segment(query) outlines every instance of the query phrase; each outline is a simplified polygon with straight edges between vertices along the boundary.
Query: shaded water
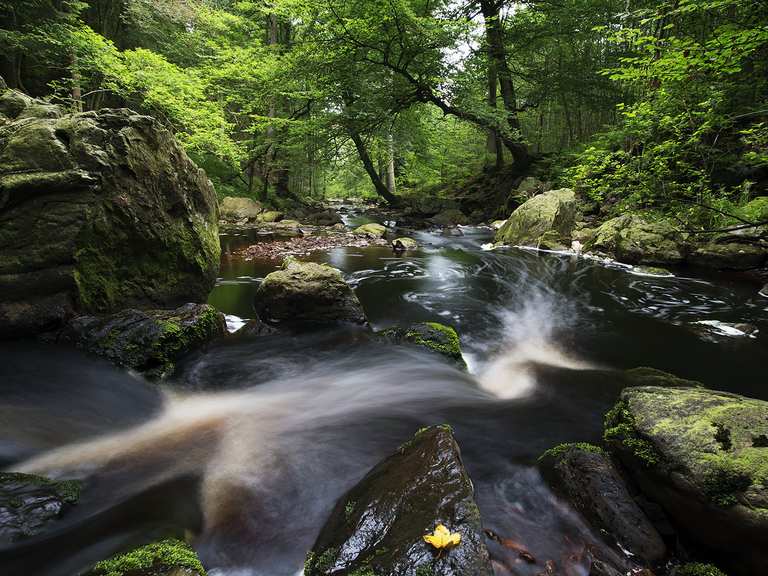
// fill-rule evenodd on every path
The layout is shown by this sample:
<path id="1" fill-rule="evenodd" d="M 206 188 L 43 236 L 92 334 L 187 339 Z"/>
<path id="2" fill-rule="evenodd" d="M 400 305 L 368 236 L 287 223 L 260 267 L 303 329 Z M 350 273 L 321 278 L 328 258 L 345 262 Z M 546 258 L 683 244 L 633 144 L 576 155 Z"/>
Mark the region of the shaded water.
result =
<path id="1" fill-rule="evenodd" d="M 434 319 L 457 327 L 472 374 L 461 373 L 422 353 L 379 344 L 359 329 L 250 339 L 233 337 L 187 359 L 168 394 L 79 353 L 23 344 L 4 349 L 0 370 L 2 390 L 0 458 L 19 469 L 87 479 L 84 501 L 43 541 L 0 550 L 0 564 L 15 574 L 71 574 L 75 568 L 168 523 L 194 528 L 199 535 L 195 544 L 214 575 L 277 575 L 297 573 L 332 505 L 373 465 L 425 424 L 447 422 L 454 426 L 487 528 L 523 544 L 541 562 L 531 566 L 491 542 L 498 574 L 536 574 L 550 558 L 573 574 L 587 574 L 589 559 L 584 546 L 603 547 L 576 516 L 546 489 L 534 467 L 535 459 L 545 449 L 563 441 L 596 441 L 600 436 L 603 414 L 626 383 L 619 369 L 648 365 L 704 382 L 707 386 L 765 398 L 764 370 L 768 349 L 768 302 L 750 285 L 708 282 L 701 279 L 650 277 L 572 257 L 513 249 L 485 252 L 488 231 L 467 229 L 463 238 L 419 233 L 424 250 L 398 258 L 385 248 L 334 249 L 311 257 L 340 268 L 355 288 L 374 327 Z M 275 263 L 243 262 L 225 254 L 250 238 L 225 237 L 222 277 L 209 300 L 229 315 L 250 318 L 256 286 Z M 752 336 L 721 336 L 699 321 L 750 323 L 759 331 Z"/>

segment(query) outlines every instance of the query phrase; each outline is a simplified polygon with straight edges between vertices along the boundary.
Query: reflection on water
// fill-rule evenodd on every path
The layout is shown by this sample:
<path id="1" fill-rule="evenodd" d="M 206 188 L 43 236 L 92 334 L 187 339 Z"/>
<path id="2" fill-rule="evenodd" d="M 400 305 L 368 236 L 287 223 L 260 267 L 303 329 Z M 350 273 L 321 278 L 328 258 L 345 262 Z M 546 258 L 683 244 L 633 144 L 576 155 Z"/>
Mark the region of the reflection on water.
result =
<path id="1" fill-rule="evenodd" d="M 459 331 L 472 374 L 465 374 L 422 352 L 383 345 L 361 329 L 330 330 L 309 334 L 227 339 L 187 358 L 167 395 L 105 364 L 78 354 L 19 344 L 0 361 L 0 460 L 27 470 L 88 479 L 83 501 L 50 538 L 0 550 L 0 563 L 54 576 L 67 576 L 151 527 L 169 523 L 198 529 L 197 549 L 218 576 L 294 575 L 301 567 L 304 555 L 335 501 L 376 463 L 423 425 L 447 422 L 453 426 L 474 485 L 486 528 L 523 544 L 540 560 L 572 557 L 574 573 L 587 573 L 586 545 L 600 547 L 599 539 L 542 482 L 533 464 L 542 451 L 563 441 L 598 441 L 604 414 L 626 382 L 619 369 L 644 365 L 667 370 L 714 387 L 766 398 L 764 367 L 768 343 L 768 302 L 752 287 L 734 283 L 716 284 L 693 278 L 643 276 L 568 255 L 542 254 L 524 250 L 482 251 L 490 232 L 468 228 L 460 238 L 417 233 L 422 249 L 396 257 L 387 247 L 337 248 L 310 258 L 340 268 L 356 291 L 374 328 L 430 320 L 451 323 Z M 236 320 L 252 317 L 255 289 L 275 264 L 235 259 L 230 252 L 253 238 L 226 238 L 221 277 L 209 301 Z M 702 337 L 701 328 L 747 322 L 754 330 L 747 336 Z M 491 554 L 502 564 L 516 561 L 491 543 Z M 517 575 L 535 574 L 542 567 L 514 564 Z"/>

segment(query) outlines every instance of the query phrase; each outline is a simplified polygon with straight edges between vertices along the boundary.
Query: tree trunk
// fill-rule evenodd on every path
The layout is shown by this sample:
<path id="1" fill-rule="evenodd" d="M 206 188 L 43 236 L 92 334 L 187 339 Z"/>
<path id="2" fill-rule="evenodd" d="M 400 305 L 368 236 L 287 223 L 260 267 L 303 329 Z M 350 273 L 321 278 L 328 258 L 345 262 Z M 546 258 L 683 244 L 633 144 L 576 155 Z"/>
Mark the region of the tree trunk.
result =
<path id="1" fill-rule="evenodd" d="M 386 186 L 388 190 L 392 195 L 396 194 L 395 163 L 395 152 L 393 135 L 391 129 L 387 135 L 387 149 L 388 155 L 386 179 Z"/>
<path id="2" fill-rule="evenodd" d="M 348 127 L 349 134 L 356 147 L 359 156 L 367 173 L 371 180 L 377 193 L 390 204 L 395 205 L 398 203 L 397 197 L 392 194 L 379 176 L 362 139 L 359 133 L 353 127 Z"/>
<path id="3" fill-rule="evenodd" d="M 520 135 L 520 125 L 517 113 L 517 105 L 512 75 L 507 61 L 503 27 L 500 12 L 501 2 L 497 0 L 481 0 L 481 10 L 484 18 L 486 38 L 489 54 L 489 60 L 493 63 L 499 83 L 504 108 L 507 113 L 507 122 L 514 134 Z M 509 139 L 504 142 L 509 149 L 515 162 L 524 166 L 530 163 L 527 146 L 518 140 L 519 136 L 514 140 Z"/>
<path id="4" fill-rule="evenodd" d="M 497 130 L 493 128 L 487 129 L 487 138 L 486 147 L 487 155 L 485 164 L 487 169 L 494 168 L 500 171 L 503 167 L 504 161 L 502 144 Z M 497 107 L 498 78 L 493 60 L 488 58 L 488 96 L 487 103 L 491 108 L 496 109 Z"/>

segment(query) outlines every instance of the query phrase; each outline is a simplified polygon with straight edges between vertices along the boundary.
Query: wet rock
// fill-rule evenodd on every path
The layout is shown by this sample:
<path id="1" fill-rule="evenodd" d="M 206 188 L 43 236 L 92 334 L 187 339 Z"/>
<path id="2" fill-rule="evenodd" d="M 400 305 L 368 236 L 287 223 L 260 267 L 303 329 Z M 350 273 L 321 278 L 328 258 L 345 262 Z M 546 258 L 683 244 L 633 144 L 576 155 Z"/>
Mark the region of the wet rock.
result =
<path id="1" fill-rule="evenodd" d="M 220 210 L 221 218 L 225 220 L 238 222 L 244 220 L 254 220 L 263 212 L 263 208 L 262 204 L 249 198 L 241 197 L 232 197 L 228 196 L 223 199 L 220 205 Z"/>
<path id="2" fill-rule="evenodd" d="M 551 191 L 538 195 L 527 201 L 515 210 L 504 225 L 498 230 L 495 238 L 496 242 L 511 245 L 539 246 L 543 239 L 550 244 L 556 241 L 561 245 L 570 245 L 570 237 L 575 225 L 576 209 L 575 193 L 569 189 L 560 189 Z"/>
<path id="3" fill-rule="evenodd" d="M 269 211 L 265 211 L 257 215 L 256 219 L 260 222 L 269 223 L 277 222 L 283 219 L 284 215 L 282 212 L 278 211 L 271 210 Z"/>
<path id="4" fill-rule="evenodd" d="M 633 273 L 647 276 L 670 277 L 675 276 L 670 271 L 665 268 L 660 267 L 648 266 L 635 266 L 632 270 Z"/>
<path id="5" fill-rule="evenodd" d="M 90 352 L 107 358 L 119 366 L 137 370 L 150 377 L 165 377 L 173 372 L 176 360 L 184 354 L 201 346 L 214 339 L 228 333 L 223 315 L 208 304 L 188 304 L 173 310 L 144 310 L 130 309 L 108 316 L 83 316 L 73 319 L 60 334 L 59 340 L 72 343 Z"/>
<path id="6" fill-rule="evenodd" d="M 312 225 L 323 226 L 333 226 L 337 224 L 343 224 L 343 221 L 338 212 L 330 208 L 309 213 L 301 218 L 302 221 Z"/>
<path id="7" fill-rule="evenodd" d="M 632 264 L 664 265 L 681 263 L 685 257 L 683 246 L 685 240 L 671 221 L 660 219 L 652 220 L 636 215 L 624 215 L 604 222 L 596 231 L 594 237 L 586 246 L 587 250 L 607 253 L 620 262 Z"/>
<path id="8" fill-rule="evenodd" d="M 126 307 L 176 306 L 189 301 L 204 301 L 215 282 L 219 265 L 218 210 L 214 191 L 204 172 L 195 166 L 169 132 L 153 119 L 122 108 L 52 117 L 28 117 L 0 127 L 0 261 L 0 337 L 15 337 L 57 328 L 78 313 L 108 313 Z M 27 100 L 7 91 L 0 95 L 2 109 L 16 117 L 33 107 L 44 108 L 48 103 Z"/>
<path id="9" fill-rule="evenodd" d="M 761 290 L 760 289 L 759 295 L 766 297 L 768 297 L 768 284 L 765 284 Z"/>
<path id="10" fill-rule="evenodd" d="M 411 238 L 405 237 L 400 237 L 393 240 L 391 244 L 394 251 L 398 252 L 402 252 L 408 250 L 413 250 L 418 249 L 418 245 L 417 241 Z"/>
<path id="11" fill-rule="evenodd" d="M 79 500 L 80 486 L 79 481 L 54 481 L 41 476 L 9 472 L 0 472 L 0 541 L 13 542 L 35 535 L 43 531 Z"/>
<path id="12" fill-rule="evenodd" d="M 448 427 L 439 426 L 422 430 L 394 454 L 377 465 L 337 503 L 307 558 L 304 574 L 310 576 L 337 574 L 375 576 L 491 576 L 493 572 L 483 539 L 480 514 L 474 501 L 473 486 L 463 466 L 459 449 Z M 454 547 L 437 551 L 424 541 L 424 535 L 432 533 L 440 523 L 461 536 L 461 542 Z"/>
<path id="13" fill-rule="evenodd" d="M 442 211 L 429 219 L 430 222 L 438 226 L 450 226 L 465 225 L 469 223 L 469 219 L 461 210 L 454 208 L 450 208 Z"/>
<path id="14" fill-rule="evenodd" d="M 144 546 L 104 561 L 98 562 L 86 576 L 205 576 L 206 572 L 194 550 L 181 540 L 173 539 L 167 539 Z"/>
<path id="15" fill-rule="evenodd" d="M 380 224 L 376 223 L 369 223 L 360 226 L 353 231 L 354 234 L 363 236 L 371 238 L 383 238 L 386 233 L 386 227 Z"/>
<path id="16" fill-rule="evenodd" d="M 757 338 L 759 330 L 755 325 L 747 323 L 731 323 L 715 320 L 703 320 L 689 323 L 688 327 L 702 339 L 712 342 L 719 342 L 725 339 L 736 338 Z"/>
<path id="17" fill-rule="evenodd" d="M 466 364 L 463 358 L 460 345 L 460 339 L 455 329 L 449 326 L 434 322 L 415 323 L 407 328 L 396 327 L 387 329 L 376 333 L 380 338 L 395 344 L 408 344 L 418 346 L 446 357 L 461 369 L 466 369 Z"/>
<path id="18" fill-rule="evenodd" d="M 680 533 L 729 559 L 729 572 L 746 575 L 768 573 L 768 402 L 701 388 L 670 388 L 645 386 L 624 389 L 618 403 L 606 416 L 605 441 L 613 453 L 618 456 L 645 495 L 662 506 Z"/>
<path id="19" fill-rule="evenodd" d="M 508 221 L 506 220 L 494 220 L 491 224 L 491 228 L 495 230 L 499 230 Z"/>
<path id="20" fill-rule="evenodd" d="M 726 574 L 715 566 L 710 564 L 698 563 L 687 563 L 683 565 L 673 569 L 670 573 L 671 576 L 727 576 Z"/>
<path id="21" fill-rule="evenodd" d="M 542 474 L 554 490 L 569 501 L 609 543 L 618 545 L 632 554 L 645 565 L 654 565 L 661 562 L 666 556 L 666 547 L 661 537 L 632 496 L 619 472 L 608 455 L 600 448 L 587 444 L 566 444 L 546 451 L 538 461 Z"/>
<path id="22" fill-rule="evenodd" d="M 259 287 L 256 298 L 255 307 L 262 320 L 272 324 L 282 323 L 291 326 L 332 324 L 342 322 L 348 323 L 365 324 L 366 320 L 362 307 L 353 290 L 344 280 L 341 271 L 328 265 L 309 262 L 301 262 L 291 257 L 284 259 L 283 268 L 268 275 Z"/>
<path id="23" fill-rule="evenodd" d="M 718 269 L 739 270 L 746 270 L 758 268 L 768 261 L 768 245 L 748 244 L 727 241 L 723 243 L 711 242 L 694 249 L 689 256 L 688 261 L 695 266 Z"/>

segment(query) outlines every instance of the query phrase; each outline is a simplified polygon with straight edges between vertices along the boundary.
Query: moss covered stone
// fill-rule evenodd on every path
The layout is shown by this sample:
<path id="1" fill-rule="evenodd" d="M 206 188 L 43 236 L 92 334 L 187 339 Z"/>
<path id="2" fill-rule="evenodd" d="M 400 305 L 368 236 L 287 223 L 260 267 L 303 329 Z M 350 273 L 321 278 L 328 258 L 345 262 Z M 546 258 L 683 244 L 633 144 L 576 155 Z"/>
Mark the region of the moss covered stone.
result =
<path id="1" fill-rule="evenodd" d="M 677 576 L 727 576 L 727 574 L 715 566 L 710 564 L 700 563 L 687 563 L 679 567 L 674 573 Z"/>
<path id="2" fill-rule="evenodd" d="M 0 244 L 4 248 L 0 257 L 0 337 L 39 332 L 56 327 L 77 313 L 107 313 L 129 307 L 177 306 L 185 301 L 204 301 L 215 282 L 219 265 L 218 212 L 214 190 L 204 173 L 192 163 L 170 133 L 152 118 L 126 110 L 103 110 L 53 117 L 24 118 L 0 128 L 0 185 L 7 199 L 0 223 Z"/>
<path id="3" fill-rule="evenodd" d="M 616 405 L 606 417 L 605 439 L 649 497 L 663 505 L 678 527 L 691 538 L 727 556 L 743 573 L 766 573 L 768 566 L 768 450 L 761 438 L 768 437 L 768 402 L 698 387 L 670 387 L 643 386 L 625 389 Z"/>
<path id="4" fill-rule="evenodd" d="M 360 235 L 375 239 L 383 238 L 386 233 L 386 227 L 380 224 L 376 223 L 369 223 L 360 226 L 356 228 L 353 232 L 353 234 Z"/>
<path id="5" fill-rule="evenodd" d="M 623 215 L 604 222 L 596 231 L 594 236 L 585 247 L 589 251 L 603 252 L 610 255 L 619 261 L 631 264 L 662 265 L 681 263 L 685 257 L 684 247 L 685 239 L 673 222 L 660 217 L 632 215 Z"/>
<path id="6" fill-rule="evenodd" d="M 500 244 L 534 246 L 539 247 L 544 239 L 550 246 L 556 243 L 570 246 L 570 239 L 576 223 L 576 202 L 575 193 L 570 189 L 552 190 L 536 196 L 525 202 L 514 211 L 503 226 L 496 233 L 495 241 Z"/>
<path id="7" fill-rule="evenodd" d="M 131 551 L 97 563 L 88 576 L 171 576 L 179 573 L 179 569 L 184 570 L 183 575 L 188 576 L 206 576 L 206 572 L 195 552 L 191 547 L 182 541 L 175 539 L 167 539 L 144 546 Z"/>
<path id="8" fill-rule="evenodd" d="M 216 338 L 226 334 L 226 325 L 222 314 L 208 304 L 188 304 L 173 310 L 127 310 L 108 316 L 84 316 L 73 319 L 60 334 L 60 340 L 71 342 L 91 352 L 109 359 L 119 366 L 134 369 L 152 377 L 164 377 L 173 372 L 177 359 L 185 353 L 195 349 Z"/>
<path id="9" fill-rule="evenodd" d="M 387 329 L 378 333 L 379 337 L 396 344 L 409 344 L 418 346 L 439 354 L 448 358 L 462 369 L 466 369 L 466 364 L 463 358 L 459 336 L 454 328 L 437 322 L 415 323 L 407 328 L 396 327 Z"/>
<path id="10" fill-rule="evenodd" d="M 580 442 L 581 443 L 563 443 L 547 450 L 540 456 L 538 460 L 541 461 L 546 458 L 558 458 L 564 454 L 571 450 L 578 450 L 591 453 L 600 454 L 605 454 L 605 450 L 598 446 L 592 444 Z"/>

